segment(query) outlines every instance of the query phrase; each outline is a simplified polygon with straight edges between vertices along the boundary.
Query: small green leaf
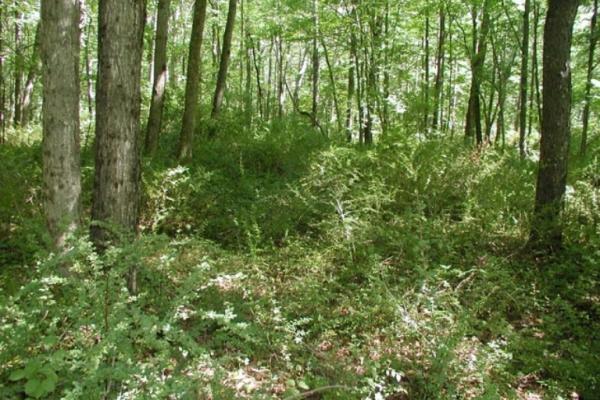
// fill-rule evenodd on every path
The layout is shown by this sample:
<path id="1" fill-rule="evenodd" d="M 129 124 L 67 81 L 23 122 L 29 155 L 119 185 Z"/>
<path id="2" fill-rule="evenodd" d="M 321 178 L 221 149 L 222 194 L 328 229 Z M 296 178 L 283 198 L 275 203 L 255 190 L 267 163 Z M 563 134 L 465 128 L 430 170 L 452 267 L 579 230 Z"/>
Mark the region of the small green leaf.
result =
<path id="1" fill-rule="evenodd" d="M 303 390 L 309 390 L 310 388 L 307 383 L 301 380 L 297 382 L 297 387 Z"/>
<path id="2" fill-rule="evenodd" d="M 14 371 L 10 374 L 9 379 L 12 381 L 16 381 L 20 380 L 24 378 L 26 374 L 24 369 L 21 369 Z"/>
<path id="3" fill-rule="evenodd" d="M 51 335 L 44 337 L 42 341 L 42 344 L 48 347 L 50 347 L 54 345 L 58 342 L 58 337 L 55 335 Z"/>

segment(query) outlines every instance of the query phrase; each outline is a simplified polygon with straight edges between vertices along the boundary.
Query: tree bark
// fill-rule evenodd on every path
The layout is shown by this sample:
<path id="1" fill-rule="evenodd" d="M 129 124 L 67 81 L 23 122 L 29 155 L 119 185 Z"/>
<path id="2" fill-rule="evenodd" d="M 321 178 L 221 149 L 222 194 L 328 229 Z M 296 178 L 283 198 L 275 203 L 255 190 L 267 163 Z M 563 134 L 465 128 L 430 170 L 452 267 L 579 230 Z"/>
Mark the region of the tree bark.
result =
<path id="1" fill-rule="evenodd" d="M 47 226 L 53 242 L 54 249 L 60 252 L 64 251 L 69 237 L 79 226 L 81 186 L 80 179 L 80 138 L 79 99 L 80 91 L 79 70 L 80 34 L 79 27 L 80 11 L 79 0 L 42 0 L 41 5 L 42 32 L 41 37 L 42 42 L 43 102 L 42 111 L 43 117 L 43 142 L 42 146 L 43 164 L 44 205 Z"/>
<path id="2" fill-rule="evenodd" d="M 6 84 L 4 76 L 4 66 L 5 62 L 4 45 L 3 35 L 4 27 L 4 2 L 0 0 L 0 144 L 3 144 L 5 141 L 5 116 L 6 112 L 5 107 L 5 100 Z"/>
<path id="3" fill-rule="evenodd" d="M 181 162 L 189 161 L 192 157 L 193 136 L 195 131 L 197 121 L 199 92 L 200 84 L 201 62 L 201 55 L 204 27 L 206 19 L 207 0 L 196 0 L 194 7 L 194 15 L 188 56 L 186 88 L 185 95 L 183 119 L 178 152 L 178 157 Z"/>
<path id="4" fill-rule="evenodd" d="M 570 59 L 573 27 L 579 0 L 549 0 L 544 33 L 543 66 L 543 119 L 539 167 L 536 192 L 535 208 L 533 217 L 530 244 L 552 250 L 560 247 L 562 239 L 560 216 L 566 188 L 570 132 L 571 96 L 571 78 Z"/>
<path id="5" fill-rule="evenodd" d="M 165 96 L 167 76 L 167 49 L 171 0 L 159 0 L 157 11 L 157 19 L 154 56 L 154 69 L 152 97 L 147 126 L 145 147 L 147 154 L 154 154 L 158 147 L 158 142 L 161 130 Z"/>
<path id="6" fill-rule="evenodd" d="M 583 122 L 582 135 L 580 149 L 580 154 L 585 155 L 587 151 L 587 146 L 590 114 L 591 96 L 592 83 L 594 68 L 595 49 L 596 47 L 598 36 L 596 26 L 597 22 L 598 4 L 598 0 L 594 0 L 593 13 L 591 20 L 590 29 L 588 60 L 585 93 L 585 103 L 583 113 Z"/>
<path id="7" fill-rule="evenodd" d="M 526 153 L 525 143 L 527 124 L 528 90 L 528 73 L 529 51 L 529 26 L 530 0 L 525 0 L 525 5 L 523 19 L 521 53 L 520 91 L 519 126 L 519 150 L 521 158 L 524 158 Z"/>
<path id="8" fill-rule="evenodd" d="M 212 122 L 209 131 L 209 137 L 213 137 L 216 133 L 216 124 L 220 114 L 225 92 L 228 69 L 230 58 L 233 33 L 234 29 L 237 5 L 237 0 L 229 0 L 229 5 L 226 25 L 223 39 L 223 43 L 215 92 L 213 100 L 213 105 L 211 115 Z"/>
<path id="9" fill-rule="evenodd" d="M 112 243 L 118 242 L 120 237 L 136 234 L 139 215 L 140 197 L 140 161 L 141 139 L 140 135 L 141 69 L 143 50 L 143 30 L 145 18 L 145 0 L 101 0 L 99 4 L 99 31 L 96 134 L 95 155 L 95 174 L 93 195 L 91 239 L 101 251 Z M 136 292 L 135 275 L 132 270 L 129 287 L 132 292 Z"/>

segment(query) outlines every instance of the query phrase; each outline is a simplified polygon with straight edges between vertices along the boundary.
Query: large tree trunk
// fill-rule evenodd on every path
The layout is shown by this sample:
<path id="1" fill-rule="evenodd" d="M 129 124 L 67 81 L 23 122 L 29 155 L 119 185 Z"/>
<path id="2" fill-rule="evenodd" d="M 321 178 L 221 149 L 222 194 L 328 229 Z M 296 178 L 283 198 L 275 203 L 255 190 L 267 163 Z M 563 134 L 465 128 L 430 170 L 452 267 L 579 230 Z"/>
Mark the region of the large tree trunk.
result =
<path id="1" fill-rule="evenodd" d="M 146 140 L 145 144 L 146 152 L 150 154 L 154 154 L 158 147 L 158 143 L 162 122 L 167 76 L 167 48 L 171 0 L 159 0 L 157 11 L 157 24 L 155 40 L 153 88 L 152 97 L 146 133 Z"/>
<path id="2" fill-rule="evenodd" d="M 531 243 L 539 247 L 553 249 L 560 247 L 562 236 L 560 217 L 566 187 L 570 133 L 571 97 L 571 80 L 570 57 L 573 27 L 579 0 L 549 0 L 544 35 L 543 64 L 543 119 L 539 168 L 536 193 L 535 208 L 532 224 Z"/>
<path id="3" fill-rule="evenodd" d="M 80 36 L 79 27 L 80 9 L 78 0 L 42 0 L 41 5 L 43 74 L 43 165 L 44 205 L 47 224 L 56 251 L 64 251 L 68 236 L 75 231 L 79 224 L 81 187 L 80 180 L 80 140 L 79 98 L 80 92 L 79 69 Z"/>
<path id="4" fill-rule="evenodd" d="M 98 248 L 102 249 L 123 235 L 134 235 L 137 229 L 140 201 L 140 108 L 141 98 L 140 87 L 143 46 L 143 31 L 145 16 L 145 0 L 101 0 L 99 4 L 99 23 L 98 76 L 96 134 L 95 175 L 93 196 L 91 237 Z M 129 290 L 136 292 L 135 270 L 132 270 L 129 282 Z"/>
<path id="5" fill-rule="evenodd" d="M 523 19 L 522 35 L 521 54 L 520 90 L 519 127 L 519 149 L 521 158 L 524 158 L 526 152 L 525 143 L 527 124 L 528 90 L 528 73 L 529 51 L 529 26 L 530 0 L 525 0 L 525 5 Z"/>
<path id="6" fill-rule="evenodd" d="M 237 0 L 229 0 L 229 4 L 227 20 L 223 39 L 223 43 L 215 92 L 213 100 L 213 105 L 211 115 L 212 122 L 209 131 L 209 136 L 212 137 L 216 134 L 216 124 L 220 114 L 225 92 L 228 69 L 230 58 L 233 33 L 234 29 L 237 5 Z"/>
<path id="7" fill-rule="evenodd" d="M 188 58 L 186 88 L 183 118 L 178 153 L 178 157 L 180 161 L 188 161 L 192 156 L 193 137 L 196 126 L 196 117 L 197 117 L 201 67 L 201 52 L 204 28 L 206 18 L 207 0 L 196 0 L 194 7 L 194 14 Z"/>
<path id="8" fill-rule="evenodd" d="M 583 113 L 583 125 L 580 149 L 580 154 L 584 156 L 587 150 L 587 145 L 589 125 L 590 114 L 591 94 L 593 74 L 595 65 L 594 66 L 595 50 L 598 37 L 596 28 L 598 8 L 598 0 L 594 0 L 593 13 L 591 20 L 589 46 L 588 56 L 587 75 L 585 91 L 585 103 Z"/>

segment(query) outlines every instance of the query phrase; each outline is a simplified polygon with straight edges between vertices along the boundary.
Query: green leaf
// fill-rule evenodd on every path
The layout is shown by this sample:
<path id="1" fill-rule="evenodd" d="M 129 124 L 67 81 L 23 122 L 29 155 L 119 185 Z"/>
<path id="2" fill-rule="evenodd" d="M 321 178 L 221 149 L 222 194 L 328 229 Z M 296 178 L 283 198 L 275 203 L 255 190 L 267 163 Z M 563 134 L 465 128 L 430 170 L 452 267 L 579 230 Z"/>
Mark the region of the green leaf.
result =
<path id="1" fill-rule="evenodd" d="M 25 388 L 25 393 L 29 396 L 33 397 L 34 398 L 39 398 L 43 396 L 45 392 L 41 381 L 37 379 L 31 379 L 26 383 Z"/>
<path id="2" fill-rule="evenodd" d="M 42 344 L 48 347 L 50 347 L 54 345 L 58 342 L 58 337 L 55 335 L 51 335 L 44 337 L 42 341 Z"/>
<path id="3" fill-rule="evenodd" d="M 20 369 L 15 371 L 14 371 L 10 374 L 9 379 L 12 381 L 17 381 L 22 379 L 26 376 L 25 369 Z"/>

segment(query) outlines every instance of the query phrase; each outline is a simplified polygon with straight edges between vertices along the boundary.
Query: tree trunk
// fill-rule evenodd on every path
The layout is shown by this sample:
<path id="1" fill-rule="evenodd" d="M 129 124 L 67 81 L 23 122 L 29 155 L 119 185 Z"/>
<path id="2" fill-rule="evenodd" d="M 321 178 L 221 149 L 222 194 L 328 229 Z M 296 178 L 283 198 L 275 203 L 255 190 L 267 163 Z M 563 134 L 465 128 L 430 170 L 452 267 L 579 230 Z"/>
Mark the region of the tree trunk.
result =
<path id="1" fill-rule="evenodd" d="M 5 99 L 6 85 L 4 77 L 4 66 L 5 62 L 4 45 L 3 35 L 4 27 L 4 2 L 0 0 L 0 144 L 3 144 L 5 141 Z"/>
<path id="2" fill-rule="evenodd" d="M 537 247 L 548 249 L 555 249 L 561 245 L 562 234 L 560 216 L 566 187 L 570 133 L 571 95 L 571 80 L 570 59 L 573 28 L 579 0 L 549 0 L 544 35 L 543 64 L 543 121 L 535 205 L 530 242 Z"/>
<path id="3" fill-rule="evenodd" d="M 587 74 L 585 93 L 585 103 L 583 113 L 583 124 L 580 151 L 580 155 L 585 155 L 587 150 L 587 145 L 589 125 L 591 97 L 592 81 L 595 64 L 594 66 L 595 50 L 598 37 L 596 30 L 598 6 L 598 0 L 594 0 L 593 13 L 591 20 L 588 57 Z"/>
<path id="4" fill-rule="evenodd" d="M 355 93 L 355 66 L 352 51 L 351 52 L 349 61 L 348 74 L 348 79 L 346 115 L 346 134 L 347 142 L 352 142 L 353 134 L 353 112 L 352 105 Z M 352 39 L 351 41 L 351 47 L 352 45 Z"/>
<path id="5" fill-rule="evenodd" d="M 212 122 L 209 131 L 209 137 L 213 137 L 216 133 L 216 126 L 220 113 L 226 87 L 227 74 L 231 52 L 231 47 L 235 21 L 237 5 L 237 0 L 229 0 L 229 5 L 226 25 L 223 40 L 223 46 L 220 60 L 215 92 L 213 100 L 213 105 L 211 115 Z"/>
<path id="6" fill-rule="evenodd" d="M 284 106 L 285 93 L 284 90 L 284 70 L 285 72 L 284 61 L 285 57 L 283 45 L 283 38 L 281 34 L 278 34 L 277 39 L 277 78 L 277 94 L 278 114 L 278 118 L 283 118 Z"/>
<path id="7" fill-rule="evenodd" d="M 330 81 L 331 86 L 332 84 L 332 92 L 336 121 L 338 129 L 341 133 L 342 129 L 342 122 L 343 124 L 339 103 L 336 86 L 335 76 L 333 71 L 333 67 L 330 60 L 329 53 L 327 47 L 323 38 L 321 38 L 321 42 L 328 70 Z"/>
<path id="8" fill-rule="evenodd" d="M 471 67 L 472 73 L 470 95 L 468 104 L 467 119 L 465 127 L 465 134 L 467 138 L 472 138 L 474 135 L 478 146 L 482 145 L 483 141 L 483 133 L 481 121 L 480 89 L 487 48 L 487 38 L 489 30 L 490 21 L 489 6 L 490 0 L 486 0 L 483 5 L 483 15 L 478 39 L 474 39 L 473 53 L 471 63 Z M 476 26 L 476 21 L 473 25 Z"/>
<path id="9" fill-rule="evenodd" d="M 252 55 L 252 61 L 254 65 L 256 77 L 258 97 L 257 100 L 259 113 L 262 119 L 264 118 L 263 95 L 263 91 L 261 81 L 261 66 L 258 59 L 257 54 L 257 50 L 252 38 L 249 33 L 248 38 L 250 42 Z"/>
<path id="10" fill-rule="evenodd" d="M 445 26 L 446 16 L 443 4 L 439 11 L 439 27 L 438 44 L 436 60 L 436 73 L 434 91 L 434 101 L 433 114 L 432 127 L 435 131 L 438 127 L 441 113 L 440 107 L 444 75 L 445 57 L 445 46 L 446 30 Z"/>
<path id="11" fill-rule="evenodd" d="M 147 153 L 154 154 L 158 147 L 158 142 L 161 129 L 167 77 L 167 50 L 170 10 L 170 4 L 171 0 L 159 0 L 157 11 L 157 17 L 154 57 L 154 69 L 152 97 L 146 133 L 146 137 L 145 148 Z"/>
<path id="12" fill-rule="evenodd" d="M 423 113 L 422 130 L 427 132 L 429 129 L 429 91 L 430 69 L 429 60 L 430 62 L 430 44 L 429 37 L 430 25 L 430 21 L 428 11 L 426 11 L 425 23 L 424 46 L 424 58 L 423 63 L 424 69 L 423 92 Z"/>
<path id="13" fill-rule="evenodd" d="M 204 28 L 206 18 L 207 0 L 196 0 L 194 7 L 194 13 L 191 37 L 189 47 L 186 86 L 183 118 L 178 153 L 179 160 L 183 162 L 190 160 L 192 156 L 193 137 L 197 121 L 200 80 L 201 66 L 201 52 Z"/>
<path id="14" fill-rule="evenodd" d="M 14 1 L 15 9 L 14 34 L 15 64 L 13 74 L 14 74 L 13 103 L 14 101 L 13 124 L 15 127 L 19 126 L 21 119 L 21 102 L 23 69 L 23 59 L 21 39 L 22 34 L 20 25 L 20 21 L 22 17 L 22 14 L 19 10 L 19 6 L 16 0 Z"/>
<path id="15" fill-rule="evenodd" d="M 39 56 L 40 38 L 40 25 L 38 24 L 36 28 L 35 38 L 29 65 L 29 69 L 21 100 L 21 126 L 27 126 L 31 116 L 31 109 L 33 92 L 36 78 L 39 74 L 41 61 Z"/>
<path id="16" fill-rule="evenodd" d="M 314 25 L 313 40 L 312 65 L 312 113 L 313 125 L 317 126 L 318 120 L 319 94 L 320 63 L 318 44 L 318 38 L 320 33 L 319 20 L 318 0 L 313 0 L 313 21 Z"/>
<path id="17" fill-rule="evenodd" d="M 521 158 L 524 158 L 526 152 L 525 143 L 527 124 L 528 90 L 528 72 L 529 50 L 529 26 L 530 0 L 525 0 L 525 5 L 523 19 L 521 54 L 520 90 L 519 127 L 519 149 Z"/>
<path id="18" fill-rule="evenodd" d="M 140 203 L 140 161 L 141 139 L 140 135 L 141 75 L 141 66 L 143 51 L 143 30 L 145 18 L 145 0 L 101 0 L 99 4 L 99 21 L 98 76 L 94 189 L 93 194 L 91 238 L 100 251 L 121 238 L 134 235 L 137 229 Z M 129 288 L 132 293 L 137 291 L 135 269 L 132 268 L 129 279 Z"/>
<path id="19" fill-rule="evenodd" d="M 86 93 L 88 109 L 89 118 L 90 120 L 89 124 L 91 128 L 94 117 L 94 89 L 92 71 L 93 68 L 92 63 L 92 59 L 90 55 L 91 40 L 92 32 L 92 23 L 91 18 L 87 25 L 86 32 L 86 38 L 84 54 L 85 62 L 85 71 L 87 88 Z M 87 135 L 86 138 L 87 141 Z"/>
<path id="20" fill-rule="evenodd" d="M 54 249 L 60 252 L 65 251 L 67 239 L 79 226 L 81 186 L 80 179 L 80 138 L 79 99 L 80 90 L 79 71 L 80 33 L 79 29 L 80 9 L 78 0 L 42 0 L 41 5 L 42 34 L 43 82 L 43 168 L 44 206 L 47 224 L 53 243 Z"/>

